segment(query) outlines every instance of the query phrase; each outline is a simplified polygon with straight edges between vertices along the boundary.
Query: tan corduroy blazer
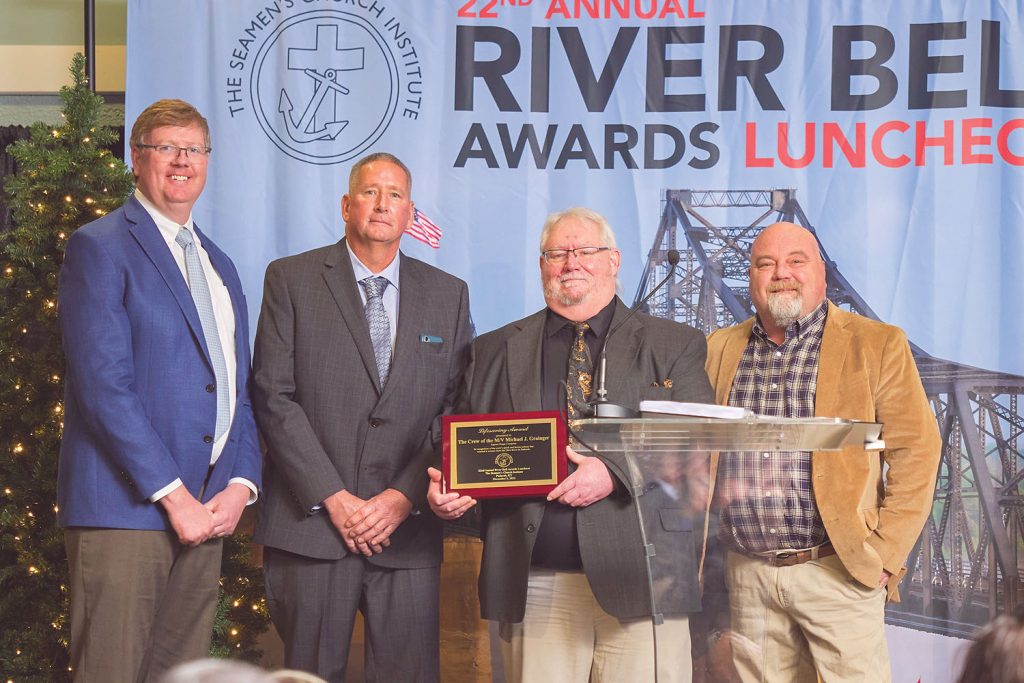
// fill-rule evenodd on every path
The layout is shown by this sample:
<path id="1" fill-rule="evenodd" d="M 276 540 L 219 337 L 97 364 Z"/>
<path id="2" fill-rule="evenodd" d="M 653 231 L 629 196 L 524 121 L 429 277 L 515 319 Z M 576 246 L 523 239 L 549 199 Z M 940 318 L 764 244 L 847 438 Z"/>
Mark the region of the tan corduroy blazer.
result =
<path id="1" fill-rule="evenodd" d="M 866 586 L 877 586 L 883 569 L 893 574 L 888 585 L 888 598 L 898 602 L 897 584 L 906 572 L 905 561 L 931 510 L 941 445 L 935 416 L 929 405 L 905 335 L 899 328 L 844 311 L 830 302 L 820 350 L 814 415 L 880 422 L 886 450 L 869 452 L 854 447 L 839 451 L 812 453 L 812 476 L 815 499 L 829 537 L 842 563 L 855 579 Z M 726 405 L 737 369 L 753 327 L 753 318 L 741 324 L 714 332 L 708 339 L 707 372 L 719 403 Z M 717 470 L 717 457 L 712 460 L 712 478 Z"/>

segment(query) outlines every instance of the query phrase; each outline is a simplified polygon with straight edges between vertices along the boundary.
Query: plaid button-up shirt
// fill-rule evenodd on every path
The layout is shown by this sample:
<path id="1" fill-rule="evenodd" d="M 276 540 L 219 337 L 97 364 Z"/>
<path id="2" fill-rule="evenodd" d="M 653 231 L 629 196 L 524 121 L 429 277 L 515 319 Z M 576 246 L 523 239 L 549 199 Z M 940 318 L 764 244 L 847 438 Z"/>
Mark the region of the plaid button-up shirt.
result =
<path id="1" fill-rule="evenodd" d="M 790 452 L 742 452 L 725 454 L 721 461 L 720 477 L 723 507 L 720 534 L 726 543 L 742 552 L 756 553 L 777 550 L 807 548 L 825 543 L 827 536 L 814 499 L 811 476 L 811 453 L 806 451 Z M 753 330 L 738 367 L 729 396 L 729 405 L 748 408 L 761 415 L 780 417 L 813 417 L 820 346 L 827 313 L 827 301 L 786 329 L 784 342 L 779 346 L 770 340 L 758 320 L 754 322 Z"/>

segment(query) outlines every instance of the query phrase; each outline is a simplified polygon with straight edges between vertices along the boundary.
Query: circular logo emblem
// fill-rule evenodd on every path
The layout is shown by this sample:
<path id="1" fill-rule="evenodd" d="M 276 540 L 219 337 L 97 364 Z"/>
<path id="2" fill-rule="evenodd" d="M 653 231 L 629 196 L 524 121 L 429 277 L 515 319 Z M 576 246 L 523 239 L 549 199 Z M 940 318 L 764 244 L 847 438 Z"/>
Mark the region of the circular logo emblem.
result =
<path id="1" fill-rule="evenodd" d="M 301 161 L 325 165 L 347 161 L 361 154 L 380 138 L 394 117 L 399 97 L 399 76 L 395 58 L 388 44 L 375 26 L 359 15 L 337 10 L 316 10 L 295 15 L 280 24 L 261 46 L 255 58 L 250 93 L 256 117 L 265 134 L 286 154 Z"/>
<path id="2" fill-rule="evenodd" d="M 499 467 L 503 468 L 507 468 L 513 464 L 513 459 L 511 455 L 507 453 L 502 453 L 497 456 L 495 460 L 495 464 Z"/>

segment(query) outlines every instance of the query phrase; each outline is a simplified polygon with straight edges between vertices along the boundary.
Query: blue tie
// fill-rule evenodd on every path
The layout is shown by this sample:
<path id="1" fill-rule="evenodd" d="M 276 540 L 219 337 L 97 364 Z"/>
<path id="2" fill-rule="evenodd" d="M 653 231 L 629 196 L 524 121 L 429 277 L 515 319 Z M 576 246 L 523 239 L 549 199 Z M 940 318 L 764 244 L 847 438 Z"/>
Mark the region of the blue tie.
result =
<path id="1" fill-rule="evenodd" d="M 191 232 L 182 226 L 174 240 L 184 251 L 188 283 L 201 324 L 215 374 L 216 384 L 217 408 L 215 438 L 219 439 L 229 426 L 230 420 L 230 409 L 229 384 L 226 364 L 215 318 L 209 286 Z"/>
<path id="2" fill-rule="evenodd" d="M 363 279 L 359 282 L 363 286 L 366 296 L 364 311 L 369 326 L 370 338 L 373 346 L 376 363 L 380 379 L 381 389 L 385 385 L 389 372 L 391 357 L 391 341 L 390 322 L 383 304 L 383 293 L 389 283 L 388 279 L 380 275 Z"/>

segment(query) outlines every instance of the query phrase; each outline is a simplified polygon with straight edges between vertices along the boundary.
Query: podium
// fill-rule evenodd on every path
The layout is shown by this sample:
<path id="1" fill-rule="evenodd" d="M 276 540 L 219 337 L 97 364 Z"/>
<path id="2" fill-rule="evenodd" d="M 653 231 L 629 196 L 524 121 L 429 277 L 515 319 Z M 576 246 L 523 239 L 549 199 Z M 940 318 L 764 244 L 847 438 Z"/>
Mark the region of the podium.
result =
<path id="1" fill-rule="evenodd" d="M 834 418 L 770 418 L 751 414 L 733 419 L 643 413 L 640 418 L 591 418 L 569 421 L 570 433 L 578 440 L 577 452 L 586 455 L 600 455 L 615 477 L 626 485 L 640 530 L 641 546 L 635 551 L 642 554 L 646 566 L 654 642 L 655 671 L 658 666 L 658 628 L 667 614 L 672 617 L 693 587 L 706 526 L 706 512 L 710 487 L 708 463 L 711 451 L 728 458 L 728 452 L 837 451 L 852 447 L 873 452 L 885 448 L 880 436 L 882 425 Z M 665 648 L 675 644 L 662 643 Z"/>

